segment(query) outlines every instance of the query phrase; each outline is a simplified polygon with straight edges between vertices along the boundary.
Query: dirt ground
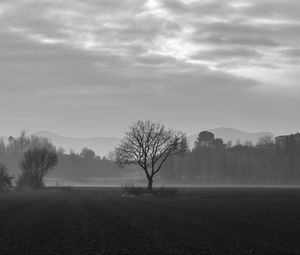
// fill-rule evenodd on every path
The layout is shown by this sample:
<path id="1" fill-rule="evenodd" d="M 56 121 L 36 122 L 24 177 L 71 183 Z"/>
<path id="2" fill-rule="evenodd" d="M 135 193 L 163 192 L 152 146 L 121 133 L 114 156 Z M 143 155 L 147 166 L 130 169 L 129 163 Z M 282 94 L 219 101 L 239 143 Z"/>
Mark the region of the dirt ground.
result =
<path id="1" fill-rule="evenodd" d="M 245 189 L 231 188 L 181 189 L 176 197 L 121 197 L 120 189 L 106 188 L 101 189 L 75 189 L 71 191 L 52 191 L 0 194 L 0 254 L 35 254 L 39 255 L 48 254 L 159 254 L 300 254 L 300 189 Z"/>

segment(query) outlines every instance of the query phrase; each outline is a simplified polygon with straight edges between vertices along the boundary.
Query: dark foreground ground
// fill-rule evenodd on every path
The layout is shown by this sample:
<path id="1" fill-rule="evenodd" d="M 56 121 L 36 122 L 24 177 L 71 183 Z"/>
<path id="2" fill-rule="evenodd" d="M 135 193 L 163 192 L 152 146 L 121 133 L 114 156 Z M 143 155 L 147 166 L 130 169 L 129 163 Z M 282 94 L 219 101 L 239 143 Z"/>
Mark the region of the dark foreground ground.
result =
<path id="1" fill-rule="evenodd" d="M 173 198 L 150 197 L 122 198 L 118 189 L 104 189 L 61 191 L 49 191 L 33 193 L 17 193 L 0 195 L 0 254 L 83 254 L 234 254 L 300 254 L 300 189 L 230 189 L 194 189 L 180 190 L 179 195 Z"/>

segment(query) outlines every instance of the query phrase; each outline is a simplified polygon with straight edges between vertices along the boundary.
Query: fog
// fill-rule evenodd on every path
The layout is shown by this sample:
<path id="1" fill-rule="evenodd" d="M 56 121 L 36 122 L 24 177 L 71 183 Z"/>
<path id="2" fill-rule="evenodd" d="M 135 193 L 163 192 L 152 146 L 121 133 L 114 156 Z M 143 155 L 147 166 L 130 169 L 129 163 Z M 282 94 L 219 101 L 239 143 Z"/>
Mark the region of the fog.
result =
<path id="1" fill-rule="evenodd" d="M 167 254 L 300 254 L 300 117 L 300 0 L 54 0 L 0 0 L 0 254 Z"/>
<path id="2" fill-rule="evenodd" d="M 300 134 L 289 135 L 277 137 L 267 136 L 261 137 L 255 145 L 250 141 L 233 144 L 230 141 L 226 143 L 209 131 L 199 132 L 193 147 L 188 143 L 188 139 L 184 136 L 180 144 L 184 147 L 180 154 L 168 157 L 157 174 L 153 178 L 153 187 L 294 187 L 300 185 L 300 142 Z M 121 167 L 116 160 L 116 152 L 112 151 L 108 157 L 100 157 L 91 149 L 83 148 L 81 152 L 66 152 L 61 148 L 55 146 L 46 138 L 29 136 L 23 131 L 18 137 L 10 137 L 6 143 L 2 140 L 0 144 L 0 162 L 7 167 L 9 173 L 14 179 L 15 184 L 22 173 L 20 162 L 25 152 L 36 146 L 47 148 L 57 154 L 58 161 L 56 166 L 45 176 L 44 183 L 47 186 L 107 187 L 122 187 L 131 185 L 143 187 L 147 186 L 147 179 L 143 168 L 136 161 Z"/>

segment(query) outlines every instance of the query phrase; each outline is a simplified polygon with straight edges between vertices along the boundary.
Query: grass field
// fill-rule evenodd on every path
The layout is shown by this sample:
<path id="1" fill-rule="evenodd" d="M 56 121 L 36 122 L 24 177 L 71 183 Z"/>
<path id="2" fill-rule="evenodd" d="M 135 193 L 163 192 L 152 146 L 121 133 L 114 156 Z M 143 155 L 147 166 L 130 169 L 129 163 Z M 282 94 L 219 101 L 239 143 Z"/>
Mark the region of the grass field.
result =
<path id="1" fill-rule="evenodd" d="M 155 197 L 143 197 L 127 198 L 121 197 L 121 190 L 109 188 L 97 189 L 75 189 L 71 191 L 52 191 L 0 194 L 0 254 L 123 254 L 300 254 L 300 189 L 241 189 L 235 188 L 195 189 L 181 189 L 176 197 L 171 198 Z"/>

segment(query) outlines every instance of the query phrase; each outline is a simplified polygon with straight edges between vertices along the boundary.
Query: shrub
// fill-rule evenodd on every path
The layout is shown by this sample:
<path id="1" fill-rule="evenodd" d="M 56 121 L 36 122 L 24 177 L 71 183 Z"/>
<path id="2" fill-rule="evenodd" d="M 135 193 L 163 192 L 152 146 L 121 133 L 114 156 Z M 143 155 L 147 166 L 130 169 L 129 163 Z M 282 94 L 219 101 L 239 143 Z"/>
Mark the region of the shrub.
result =
<path id="1" fill-rule="evenodd" d="M 44 184 L 43 181 L 37 178 L 31 174 L 26 172 L 22 174 L 18 177 L 16 184 L 17 190 L 21 190 L 36 189 L 42 189 L 44 188 Z"/>
<path id="2" fill-rule="evenodd" d="M 0 192 L 6 191 L 11 189 L 12 185 L 12 180 L 13 178 L 8 174 L 8 170 L 6 166 L 2 164 L 0 164 Z"/>

